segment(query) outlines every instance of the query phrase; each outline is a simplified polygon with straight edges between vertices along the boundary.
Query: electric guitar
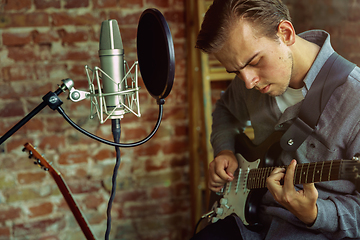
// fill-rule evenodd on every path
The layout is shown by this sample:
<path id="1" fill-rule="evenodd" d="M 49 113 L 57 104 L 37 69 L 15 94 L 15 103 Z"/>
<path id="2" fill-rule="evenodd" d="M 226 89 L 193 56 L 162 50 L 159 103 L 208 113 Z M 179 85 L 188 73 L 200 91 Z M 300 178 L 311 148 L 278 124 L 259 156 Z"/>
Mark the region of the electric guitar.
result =
<path id="1" fill-rule="evenodd" d="M 50 165 L 37 151 L 30 143 L 25 143 L 23 151 L 28 151 L 30 159 L 35 159 L 34 163 L 40 167 L 44 170 L 49 172 L 53 178 L 61 192 L 73 214 L 85 236 L 89 240 L 94 240 L 96 239 L 90 228 L 88 223 L 84 217 L 81 211 L 72 195 L 72 193 L 59 172 Z"/>
<path id="2" fill-rule="evenodd" d="M 216 194 L 221 195 L 220 199 L 214 199 L 214 193 L 211 197 L 210 202 L 215 201 L 213 208 L 214 214 L 211 221 L 215 222 L 232 214 L 236 214 L 246 226 L 255 227 L 258 223 L 258 211 L 257 209 L 262 197 L 266 192 L 266 179 L 275 168 L 274 163 L 281 151 L 279 141 L 283 133 L 281 132 L 274 132 L 268 139 L 258 146 L 256 146 L 247 138 L 245 134 L 241 134 L 236 140 L 237 152 L 236 156 L 240 167 L 235 172 L 233 181 L 225 185 L 221 192 Z M 314 183 L 318 182 L 338 180 L 348 180 L 356 184 L 357 188 L 360 186 L 360 162 L 359 158 L 355 157 L 351 160 L 338 160 L 308 163 L 302 164 L 297 164 L 294 175 L 294 184 Z"/>

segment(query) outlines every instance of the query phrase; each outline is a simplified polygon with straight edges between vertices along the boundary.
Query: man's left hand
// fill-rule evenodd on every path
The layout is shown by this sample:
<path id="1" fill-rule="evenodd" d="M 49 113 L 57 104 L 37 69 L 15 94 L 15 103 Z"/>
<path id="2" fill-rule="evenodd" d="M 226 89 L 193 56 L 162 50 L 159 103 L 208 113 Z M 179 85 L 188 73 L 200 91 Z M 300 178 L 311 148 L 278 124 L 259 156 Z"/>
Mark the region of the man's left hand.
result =
<path id="1" fill-rule="evenodd" d="M 273 196 L 275 200 L 295 215 L 299 219 L 303 222 L 308 225 L 312 225 L 315 221 L 317 217 L 317 211 L 318 211 L 316 203 L 318 196 L 318 192 L 315 187 L 314 183 L 303 184 L 303 190 L 296 191 L 294 184 L 294 176 L 295 168 L 297 163 L 296 160 L 293 160 L 286 170 L 286 174 L 284 168 L 277 168 L 273 170 L 273 171 L 267 179 L 267 187 Z M 281 183 L 282 178 L 284 181 L 283 186 Z"/>

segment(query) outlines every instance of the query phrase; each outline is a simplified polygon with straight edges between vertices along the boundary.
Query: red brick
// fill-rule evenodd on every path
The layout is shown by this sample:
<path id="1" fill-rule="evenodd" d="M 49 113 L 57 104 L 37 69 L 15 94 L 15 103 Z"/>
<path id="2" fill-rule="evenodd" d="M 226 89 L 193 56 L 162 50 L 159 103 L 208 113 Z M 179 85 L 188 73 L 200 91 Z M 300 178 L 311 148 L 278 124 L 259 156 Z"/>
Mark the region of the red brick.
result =
<path id="1" fill-rule="evenodd" d="M 59 57 L 60 60 L 80 61 L 85 61 L 95 56 L 90 55 L 95 53 L 89 53 L 89 51 L 83 50 L 74 49 L 74 50 L 69 49 L 67 52 L 63 53 Z"/>
<path id="2" fill-rule="evenodd" d="M 33 39 L 34 43 L 39 44 L 49 44 L 55 42 L 56 42 L 60 39 L 59 38 L 58 32 L 54 31 L 55 30 L 51 30 L 44 32 L 40 32 L 36 30 L 35 29 L 32 33 L 33 35 Z"/>
<path id="3" fill-rule="evenodd" d="M 2 17 L 6 20 L 4 21 L 3 22 L 3 27 L 34 27 L 49 26 L 49 15 L 46 13 L 30 13 L 26 14 L 20 13 L 14 13 L 10 14 L 7 14 Z"/>
<path id="4" fill-rule="evenodd" d="M 175 135 L 178 136 L 188 136 L 189 127 L 187 126 L 176 126 L 175 129 Z"/>
<path id="5" fill-rule="evenodd" d="M 188 142 L 185 140 L 181 141 L 177 140 L 172 140 L 174 141 L 167 142 L 162 145 L 162 149 L 165 155 L 166 154 L 173 154 L 175 153 L 180 154 L 188 151 Z"/>
<path id="6" fill-rule="evenodd" d="M 92 181 L 90 184 L 90 181 L 80 181 L 78 182 L 69 182 L 68 185 L 70 189 L 73 194 L 90 193 L 97 193 L 101 188 L 102 190 L 102 186 L 100 182 L 98 182 Z"/>
<path id="7" fill-rule="evenodd" d="M 161 209 L 161 213 L 164 214 L 168 215 L 170 214 L 174 214 L 178 212 L 186 211 L 188 210 L 190 206 L 190 202 L 189 201 L 185 201 L 181 199 L 172 199 L 169 201 L 165 201 L 159 205 Z"/>
<path id="8" fill-rule="evenodd" d="M 47 236 L 39 237 L 39 239 L 37 240 L 59 240 L 59 238 L 56 234 L 56 236 L 54 235 L 50 235 L 52 236 Z"/>
<path id="9" fill-rule="evenodd" d="M 172 188 L 166 187 L 156 187 L 152 189 L 151 194 L 151 198 L 154 199 L 158 199 L 167 198 L 171 197 L 172 194 L 171 189 Z"/>
<path id="10" fill-rule="evenodd" d="M 17 97 L 13 87 L 8 83 L 4 84 L 1 84 L 0 91 L 0 98 L 15 98 Z M 5 68 L 3 72 L 7 73 L 6 69 Z M 7 76 L 7 79 L 9 79 L 11 78 Z"/>
<path id="11" fill-rule="evenodd" d="M 85 67 L 83 64 L 75 64 L 71 66 L 69 66 L 69 70 L 70 78 L 79 77 L 84 77 L 86 76 L 86 72 Z M 88 89 L 88 85 L 87 80 L 84 85 L 86 88 L 87 89 Z M 77 84 L 76 89 L 80 88 L 79 87 L 78 81 Z"/>
<path id="12" fill-rule="evenodd" d="M 9 52 L 8 54 L 8 58 L 15 60 L 17 62 L 29 62 L 40 61 L 49 60 L 51 57 L 51 51 L 50 46 L 42 45 L 36 47 L 29 45 L 23 45 L 25 46 L 8 47 Z"/>
<path id="13" fill-rule="evenodd" d="M 99 206 L 106 202 L 104 198 L 101 196 L 97 194 L 93 194 L 84 199 L 83 203 L 86 207 L 86 209 L 92 209 L 96 210 L 100 207 Z"/>
<path id="14" fill-rule="evenodd" d="M 137 128 L 127 128 L 123 130 L 124 134 L 125 138 L 126 136 L 127 141 L 130 140 L 139 140 L 143 139 L 147 136 L 149 135 L 150 131 L 145 129 L 145 128 L 140 126 Z"/>
<path id="15" fill-rule="evenodd" d="M 68 8 L 75 8 L 88 7 L 89 5 L 89 0 L 65 0 L 65 6 L 63 7 Z"/>
<path id="16" fill-rule="evenodd" d="M 51 16 L 53 20 L 52 24 L 55 26 L 62 26 L 66 25 L 77 26 L 85 26 L 96 25 L 100 26 L 101 22 L 100 18 L 99 18 L 93 15 L 95 14 L 87 13 L 82 15 L 78 15 L 70 13 L 64 12 L 61 12 L 57 13 L 52 13 Z"/>
<path id="17" fill-rule="evenodd" d="M 9 59 L 13 59 L 16 62 L 29 62 L 34 60 L 38 58 L 37 57 L 33 48 L 25 47 L 8 47 L 8 57 Z"/>
<path id="18" fill-rule="evenodd" d="M 152 216 L 157 215 L 160 213 L 159 203 L 143 203 L 145 204 L 135 206 L 131 206 L 127 207 L 124 211 L 124 216 L 127 218 L 139 218 L 148 217 Z"/>
<path id="19" fill-rule="evenodd" d="M 0 239 L 10 239 L 11 230 L 10 227 L 0 227 Z"/>
<path id="20" fill-rule="evenodd" d="M 147 142 L 149 143 L 140 146 L 136 148 L 135 153 L 138 156 L 152 156 L 157 155 L 161 148 L 162 148 L 160 144 L 150 144 L 150 142 Z"/>
<path id="21" fill-rule="evenodd" d="M 66 222 L 64 218 L 56 218 L 52 219 L 48 219 L 39 221 L 32 222 L 26 221 L 25 223 L 15 224 L 13 225 L 14 235 L 15 238 L 25 238 L 26 236 L 37 235 L 41 234 L 45 232 L 62 232 L 62 231 L 66 226 Z"/>
<path id="22" fill-rule="evenodd" d="M 52 213 L 53 211 L 53 204 L 49 202 L 45 202 L 35 206 L 29 207 L 30 214 L 29 216 L 30 218 L 34 218 L 36 217 L 48 215 Z"/>
<path id="23" fill-rule="evenodd" d="M 3 42 L 4 45 L 8 46 L 12 46 L 29 44 L 32 40 L 32 35 L 30 32 L 16 33 L 12 33 L 6 32 L 2 34 Z"/>
<path id="24" fill-rule="evenodd" d="M 93 6 L 95 9 L 104 8 L 113 8 L 117 6 L 117 2 L 119 1 L 116 0 L 93 0 Z"/>
<path id="25" fill-rule="evenodd" d="M 34 0 L 34 4 L 36 8 L 36 9 L 40 9 L 55 8 L 60 8 L 61 6 L 61 1 L 59 0 Z"/>
<path id="26" fill-rule="evenodd" d="M 73 152 L 68 152 L 70 151 L 61 154 L 59 157 L 59 164 L 64 165 L 74 164 L 87 162 L 88 154 L 86 151 L 80 150 L 79 151 Z"/>
<path id="27" fill-rule="evenodd" d="M 123 191 L 115 196 L 114 202 L 119 203 L 123 203 L 121 204 L 128 202 L 142 201 L 148 198 L 147 196 L 147 192 L 143 190 L 133 190 L 131 191 Z"/>
<path id="28" fill-rule="evenodd" d="M 81 179 L 88 178 L 89 176 L 88 171 L 87 173 L 87 169 L 81 168 L 79 169 L 77 169 L 74 175 L 74 178 L 77 179 Z"/>
<path id="29" fill-rule="evenodd" d="M 70 44 L 77 42 L 84 42 L 88 40 L 89 36 L 87 31 L 77 30 L 74 32 L 68 32 L 64 29 L 57 30 L 63 44 L 65 43 Z"/>
<path id="30" fill-rule="evenodd" d="M 71 127 L 64 119 L 61 115 L 57 115 L 55 116 L 46 118 L 43 122 L 46 123 L 46 131 L 49 132 L 59 133 L 63 133 L 65 129 L 70 129 Z"/>
<path id="31" fill-rule="evenodd" d="M 12 0 L 10 1 L 6 1 L 6 4 L 4 4 L 4 10 L 7 11 L 18 10 L 16 11 L 23 10 L 29 10 L 31 7 L 31 0 Z"/>
<path id="32" fill-rule="evenodd" d="M 146 172 L 158 171 L 164 169 L 168 168 L 169 164 L 169 162 L 167 161 L 162 161 L 160 164 L 154 163 L 154 161 L 150 159 L 148 159 L 145 163 L 145 168 Z"/>
<path id="33" fill-rule="evenodd" d="M 31 172 L 25 173 L 19 173 L 17 177 L 19 183 L 22 184 L 28 184 L 44 182 L 43 181 L 47 175 L 48 174 L 43 171 L 41 171 L 32 173 Z"/>
<path id="34" fill-rule="evenodd" d="M 1 209 L 0 210 L 0 222 L 3 223 L 6 221 L 10 220 L 14 220 L 21 217 L 21 208 L 9 207 L 11 208 Z"/>
<path id="35" fill-rule="evenodd" d="M 184 157 L 181 158 L 175 157 L 171 159 L 170 160 L 170 164 L 171 168 L 180 167 L 184 167 L 189 163 L 189 159 L 188 159 Z"/>
<path id="36" fill-rule="evenodd" d="M 5 81 L 14 81 L 25 80 L 29 80 L 33 79 L 33 66 L 31 65 L 26 64 L 22 65 L 18 64 L 17 65 L 7 66 L 9 67 L 4 67 L 2 70 L 3 76 Z"/>
<path id="37" fill-rule="evenodd" d="M 18 139 L 16 139 L 12 138 L 10 142 L 9 140 L 7 143 L 7 150 L 8 152 L 12 152 L 13 150 L 17 150 L 19 151 L 23 149 L 23 145 L 27 142 L 33 142 L 33 139 L 22 137 L 24 138 Z M 13 135 L 14 136 L 20 135 L 21 133 L 21 129 Z M 24 159 L 27 155 L 24 154 Z"/>
<path id="38" fill-rule="evenodd" d="M 22 102 L 18 101 L 11 101 L 13 102 L 8 102 L 1 107 L 3 108 L 0 108 L 0 117 L 9 117 L 24 116 L 24 111 Z"/>
<path id="39" fill-rule="evenodd" d="M 100 161 L 115 157 L 115 155 L 114 151 L 110 151 L 109 149 L 102 149 L 104 150 L 100 150 L 94 157 L 95 160 Z"/>
<path id="40" fill-rule="evenodd" d="M 164 111 L 163 120 L 173 120 L 186 119 L 187 117 L 187 108 L 184 107 L 184 105 L 178 105 L 180 106 L 176 106 L 169 108 L 171 107 L 167 107 Z M 164 109 L 166 106 L 165 104 L 165 106 Z"/>

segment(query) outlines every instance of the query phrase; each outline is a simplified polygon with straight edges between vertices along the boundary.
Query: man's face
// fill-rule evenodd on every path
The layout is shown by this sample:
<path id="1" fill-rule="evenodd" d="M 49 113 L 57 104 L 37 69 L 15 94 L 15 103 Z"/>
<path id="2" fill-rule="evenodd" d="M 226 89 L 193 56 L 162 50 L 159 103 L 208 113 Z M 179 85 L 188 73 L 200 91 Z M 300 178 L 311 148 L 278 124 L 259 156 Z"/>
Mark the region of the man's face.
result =
<path id="1" fill-rule="evenodd" d="M 289 85 L 292 76 L 293 64 L 293 58 L 292 53 L 287 45 L 280 38 L 277 40 L 262 36 L 258 34 L 251 24 L 244 20 L 240 20 L 236 26 L 229 34 L 229 38 L 222 49 L 214 55 L 226 69 L 230 73 L 235 73 L 238 77 L 244 81 L 247 88 L 250 89 L 254 88 L 271 96 L 278 96 L 283 94 Z"/>

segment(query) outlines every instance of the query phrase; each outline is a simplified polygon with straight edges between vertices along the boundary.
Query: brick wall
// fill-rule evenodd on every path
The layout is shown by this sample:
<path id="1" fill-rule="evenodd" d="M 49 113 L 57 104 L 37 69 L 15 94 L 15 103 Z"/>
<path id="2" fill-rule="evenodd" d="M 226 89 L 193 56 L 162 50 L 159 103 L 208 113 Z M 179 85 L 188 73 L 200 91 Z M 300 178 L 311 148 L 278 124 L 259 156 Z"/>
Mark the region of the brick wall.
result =
<path id="1" fill-rule="evenodd" d="M 0 135 L 2 135 L 40 103 L 47 92 L 56 90 L 62 79 L 67 78 L 74 79 L 76 89 L 88 89 L 84 65 L 99 66 L 98 45 L 101 22 L 107 19 L 116 19 L 119 24 L 125 50 L 126 58 L 130 65 L 136 60 L 136 32 L 139 17 L 144 10 L 151 7 L 158 8 L 168 21 L 174 40 L 176 59 L 176 74 L 173 89 L 164 106 L 164 117 L 158 133 L 147 143 L 139 147 L 121 150 L 122 160 L 117 180 L 117 192 L 112 211 L 112 224 L 111 239 L 188 239 L 191 231 L 190 218 L 188 163 L 187 110 L 185 72 L 185 49 L 184 0 L 1 0 L 0 7 Z M 97 142 L 77 132 L 56 112 L 46 107 L 0 147 L 0 239 L 85 239 L 72 214 L 49 173 L 37 168 L 21 149 L 24 143 L 31 142 L 57 170 L 61 172 L 96 236 L 102 240 L 106 227 L 106 211 L 115 159 L 114 148 Z M 134 142 L 142 139 L 150 133 L 157 119 L 158 107 L 142 85 L 140 96 L 142 118 L 127 114 L 121 122 L 122 129 L 121 142 Z M 64 103 L 62 107 L 72 120 L 88 131 L 107 139 L 112 139 L 110 122 L 101 125 L 97 119 L 89 119 L 90 104 L 87 100 L 77 103 L 67 100 L 67 93 L 60 96 Z"/>

